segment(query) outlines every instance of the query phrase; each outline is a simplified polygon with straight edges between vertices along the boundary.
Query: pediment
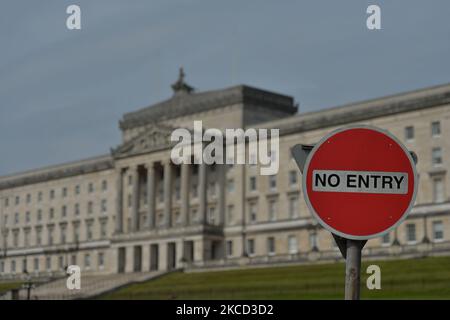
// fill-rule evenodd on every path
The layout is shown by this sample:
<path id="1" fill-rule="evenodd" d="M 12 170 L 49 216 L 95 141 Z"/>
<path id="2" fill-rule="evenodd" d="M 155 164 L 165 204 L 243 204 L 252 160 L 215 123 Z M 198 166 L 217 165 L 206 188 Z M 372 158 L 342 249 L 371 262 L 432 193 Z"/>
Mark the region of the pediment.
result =
<path id="1" fill-rule="evenodd" d="M 152 125 L 148 127 L 141 133 L 134 138 L 128 141 L 114 149 L 111 150 L 112 154 L 114 158 L 121 158 L 140 154 L 168 148 L 172 147 L 172 142 L 170 141 L 170 137 L 172 133 L 175 128 L 170 127 L 166 126 L 156 125 Z"/>

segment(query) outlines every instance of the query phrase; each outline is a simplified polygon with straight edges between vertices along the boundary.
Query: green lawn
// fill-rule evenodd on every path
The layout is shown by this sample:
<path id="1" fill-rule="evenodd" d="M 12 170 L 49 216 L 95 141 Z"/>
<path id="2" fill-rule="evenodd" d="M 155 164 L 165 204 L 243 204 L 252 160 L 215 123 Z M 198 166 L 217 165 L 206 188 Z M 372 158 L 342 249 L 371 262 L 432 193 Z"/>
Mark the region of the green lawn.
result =
<path id="1" fill-rule="evenodd" d="M 19 288 L 21 287 L 22 283 L 12 282 L 0 282 L 0 295 L 12 289 Z"/>
<path id="2" fill-rule="evenodd" d="M 335 264 L 246 269 L 230 271 L 191 273 L 176 272 L 151 281 L 139 284 L 134 284 L 103 296 L 99 299 L 252 299 L 343 299 L 345 268 L 344 263 L 333 263 Z M 440 257 L 409 260 L 399 260 L 368 262 L 363 263 L 361 276 L 362 290 L 361 299 L 450 299 L 450 257 Z M 368 290 L 365 285 L 367 277 L 366 269 L 369 264 L 378 264 L 381 269 L 381 290 Z"/>

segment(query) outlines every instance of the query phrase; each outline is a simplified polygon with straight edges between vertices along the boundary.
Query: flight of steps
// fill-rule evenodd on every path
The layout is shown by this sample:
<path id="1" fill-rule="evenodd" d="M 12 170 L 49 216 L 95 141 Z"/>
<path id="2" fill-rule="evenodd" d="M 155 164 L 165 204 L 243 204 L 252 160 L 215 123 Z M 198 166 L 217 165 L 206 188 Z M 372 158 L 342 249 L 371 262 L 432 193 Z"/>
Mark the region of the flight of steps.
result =
<path id="1" fill-rule="evenodd" d="M 87 299 L 120 287 L 137 282 L 146 281 L 159 276 L 165 272 L 148 272 L 146 273 L 114 274 L 110 275 L 86 275 L 81 277 L 81 290 L 68 290 L 66 284 L 67 278 L 63 278 L 40 285 L 31 290 L 31 300 L 60 300 L 83 299 Z M 21 289 L 19 293 L 19 300 L 27 299 L 27 292 L 25 289 Z"/>

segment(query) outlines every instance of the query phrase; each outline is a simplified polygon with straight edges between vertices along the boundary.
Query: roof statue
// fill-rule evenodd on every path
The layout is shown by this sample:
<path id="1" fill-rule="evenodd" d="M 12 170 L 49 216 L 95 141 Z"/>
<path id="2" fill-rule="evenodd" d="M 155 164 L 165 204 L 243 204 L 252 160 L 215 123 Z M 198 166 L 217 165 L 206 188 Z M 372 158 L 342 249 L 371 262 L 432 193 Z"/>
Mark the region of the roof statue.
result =
<path id="1" fill-rule="evenodd" d="M 174 92 L 174 94 L 185 93 L 189 93 L 193 91 L 195 89 L 194 88 L 190 86 L 185 82 L 184 77 L 185 79 L 185 74 L 183 69 L 182 66 L 179 70 L 179 76 L 177 81 L 173 84 L 172 83 L 172 88 Z"/>

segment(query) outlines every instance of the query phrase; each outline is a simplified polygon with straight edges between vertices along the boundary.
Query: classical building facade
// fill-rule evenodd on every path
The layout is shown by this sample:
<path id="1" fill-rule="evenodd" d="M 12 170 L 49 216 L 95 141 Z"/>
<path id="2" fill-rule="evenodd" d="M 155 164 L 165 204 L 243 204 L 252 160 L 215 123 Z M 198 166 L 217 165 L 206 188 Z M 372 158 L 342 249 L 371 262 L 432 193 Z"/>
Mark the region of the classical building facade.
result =
<path id="1" fill-rule="evenodd" d="M 0 277 L 20 276 L 24 272 L 36 275 L 54 275 L 62 273 L 69 264 L 79 265 L 84 272 L 109 273 L 143 272 L 183 267 L 190 268 L 278 262 L 328 260 L 338 259 L 340 254 L 329 232 L 320 228 L 311 216 L 303 199 L 300 173 L 290 154 L 290 148 L 297 143 L 313 144 L 330 131 L 349 124 L 368 124 L 388 130 L 418 155 L 419 189 L 415 207 L 407 220 L 394 231 L 379 239 L 369 240 L 363 254 L 372 258 L 450 254 L 450 150 L 450 84 L 309 113 L 299 113 L 292 97 L 244 86 L 198 93 L 185 83 L 182 75 L 173 86 L 174 94 L 170 99 L 135 112 L 125 114 L 120 122 L 124 140 L 106 156 L 0 177 Z M 259 165 L 201 164 L 174 164 L 169 157 L 174 144 L 169 139 L 174 128 L 192 128 L 195 120 L 202 120 L 204 128 L 233 129 L 280 129 L 279 153 L 270 155 L 280 160 L 279 173 L 269 176 L 260 175 Z"/>

